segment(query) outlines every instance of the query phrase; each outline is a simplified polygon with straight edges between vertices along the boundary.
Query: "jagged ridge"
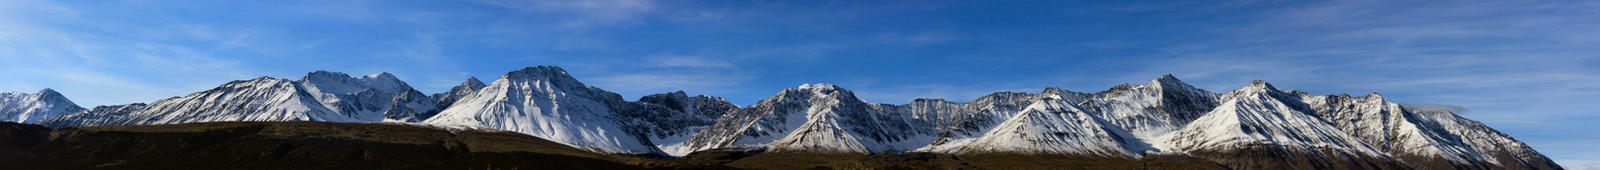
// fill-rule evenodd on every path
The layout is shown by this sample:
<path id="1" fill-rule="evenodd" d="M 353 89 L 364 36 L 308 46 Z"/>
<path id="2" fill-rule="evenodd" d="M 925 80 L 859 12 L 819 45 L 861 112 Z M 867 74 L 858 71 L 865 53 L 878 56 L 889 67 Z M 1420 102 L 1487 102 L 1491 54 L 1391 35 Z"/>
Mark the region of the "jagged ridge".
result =
<path id="1" fill-rule="evenodd" d="M 386 72 L 357 78 L 323 71 L 313 72 L 300 81 L 266 78 L 231 82 L 213 90 L 144 104 L 103 106 L 41 122 L 53 126 L 160 124 L 213 121 L 382 121 L 420 121 L 431 124 L 499 129 L 525 133 L 593 151 L 677 155 L 712 149 L 768 149 L 775 151 L 876 153 L 897 151 L 951 153 L 994 152 L 1020 152 L 1111 157 L 1138 157 L 1154 154 L 1192 154 L 1224 162 L 1242 159 L 1237 156 L 1272 152 L 1269 157 L 1321 157 L 1323 161 L 1300 162 L 1310 167 L 1417 168 L 1559 168 L 1554 163 L 1519 141 L 1478 123 L 1447 112 L 1414 110 L 1392 103 L 1376 94 L 1361 97 L 1313 95 L 1291 90 L 1279 90 L 1260 80 L 1226 94 L 1216 94 L 1186 84 L 1167 74 L 1142 85 L 1121 85 L 1092 95 L 1048 87 L 1039 94 L 999 92 L 964 103 L 922 98 L 903 105 L 867 103 L 837 85 L 818 84 L 789 88 L 750 107 L 740 107 L 713 96 L 689 96 L 682 91 L 645 96 L 632 102 L 621 99 L 620 95 L 584 85 L 558 67 L 538 66 L 510 72 L 488 85 L 471 78 L 446 93 L 423 96 Z M 1297 166 L 1302 164 L 1258 164 L 1246 161 L 1235 165 L 1236 169 L 1260 165 Z"/>

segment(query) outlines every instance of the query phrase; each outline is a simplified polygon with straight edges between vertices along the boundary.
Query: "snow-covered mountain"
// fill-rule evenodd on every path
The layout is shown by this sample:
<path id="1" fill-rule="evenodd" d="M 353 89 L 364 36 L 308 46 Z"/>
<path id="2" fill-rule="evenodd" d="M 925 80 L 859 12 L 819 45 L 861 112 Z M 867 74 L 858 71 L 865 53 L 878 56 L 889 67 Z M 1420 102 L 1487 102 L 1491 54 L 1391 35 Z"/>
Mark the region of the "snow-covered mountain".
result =
<path id="1" fill-rule="evenodd" d="M 38 123 L 42 125 L 56 127 L 91 126 L 128 125 L 129 119 L 123 118 L 136 112 L 147 110 L 149 105 L 142 103 L 106 106 L 99 106 L 80 112 L 54 117 Z"/>
<path id="2" fill-rule="evenodd" d="M 1086 94 L 1050 88 L 1039 94 L 1002 92 L 964 103 L 932 99 L 919 99 L 904 105 L 875 104 L 865 103 L 835 86 L 806 85 L 789 89 L 752 106 L 723 117 L 713 126 L 694 135 L 686 143 L 693 151 L 722 148 L 764 148 L 776 151 L 864 152 L 869 153 L 903 150 L 957 154 L 999 152 L 1082 155 L 1116 157 L 1139 157 L 1149 154 L 1185 154 L 1205 157 L 1239 167 L 1371 168 L 1383 169 L 1399 167 L 1422 168 L 1452 167 L 1461 168 L 1548 168 L 1557 166 L 1527 146 L 1493 130 L 1450 113 L 1409 111 L 1376 95 L 1357 99 L 1312 95 L 1296 91 L 1278 89 L 1263 81 L 1256 81 L 1245 87 L 1225 94 L 1217 94 L 1188 85 L 1170 75 L 1164 75 L 1143 85 L 1121 85 L 1106 91 Z"/>
<path id="3" fill-rule="evenodd" d="M 233 81 L 213 89 L 180 97 L 170 98 L 150 103 L 100 107 L 40 122 L 52 126 L 88 126 L 165 124 L 228 121 L 322 121 L 345 122 L 368 122 L 389 121 L 418 122 L 425 118 L 427 111 L 434 110 L 435 101 L 412 88 L 392 75 L 385 73 L 369 75 L 358 78 L 337 72 L 315 71 L 297 81 L 293 80 L 265 77 L 248 80 Z"/>
<path id="4" fill-rule="evenodd" d="M 426 96 L 386 72 L 354 78 L 342 73 L 317 71 L 295 81 L 265 77 L 231 82 L 215 89 L 144 104 L 102 106 L 40 121 L 50 126 L 142 125 L 221 121 L 326 121 L 349 122 L 406 121 L 446 126 L 494 129 L 518 132 L 593 151 L 611 153 L 682 155 L 713 149 L 763 149 L 776 152 L 847 152 L 851 153 L 924 152 L 955 154 L 996 153 L 1051 154 L 1124 158 L 1157 155 L 1191 155 L 1237 168 L 1290 168 L 1435 169 L 1551 169 L 1560 167 L 1527 145 L 1478 122 L 1445 111 L 1421 110 L 1397 104 L 1375 93 L 1360 98 L 1343 95 L 1317 95 L 1274 87 L 1261 80 L 1221 95 L 1193 87 L 1168 74 L 1140 85 L 1123 84 L 1097 93 L 1082 93 L 1047 87 L 1040 93 L 998 92 L 963 103 L 938 99 L 917 99 L 905 104 L 868 103 L 844 88 L 829 84 L 807 84 L 785 90 L 744 108 L 716 96 L 689 95 L 681 91 L 643 96 L 636 101 L 626 101 L 617 94 L 584 84 L 559 67 L 539 66 L 512 71 L 487 85 L 473 77 L 446 92 Z M 4 107 L 10 116 L 16 108 L 51 108 L 56 115 L 76 107 L 61 97 L 16 97 L 22 93 L 7 93 L 2 104 L 23 105 L 27 107 Z M 42 98 L 49 105 L 25 104 Z"/>
<path id="5" fill-rule="evenodd" d="M 47 88 L 34 93 L 8 92 L 0 93 L 0 122 L 36 123 L 49 118 L 73 113 L 85 110 L 84 108 L 78 106 L 56 91 Z"/>
<path id="6" fill-rule="evenodd" d="M 768 148 L 774 150 L 794 150 L 865 153 L 912 149 L 933 142 L 932 131 L 917 131 L 903 119 L 883 112 L 854 96 L 852 92 L 831 84 L 806 84 L 799 87 L 787 89 L 754 105 L 723 116 L 711 127 L 695 134 L 686 140 L 682 150 L 694 151 L 721 148 Z"/>
<path id="7" fill-rule="evenodd" d="M 165 99 L 142 106 L 130 105 L 126 106 L 98 107 L 87 111 L 45 120 L 41 124 L 53 126 L 95 126 L 118 125 L 140 125 L 227 121 L 319 121 L 354 122 L 360 119 L 339 113 L 325 107 L 308 92 L 301 89 L 299 84 L 291 80 L 266 77 L 261 77 L 257 79 L 232 81 L 217 88 L 184 96 Z M 81 119 L 99 119 L 97 120 L 79 120 Z"/>
<path id="8" fill-rule="evenodd" d="M 426 119 L 432 124 L 497 129 L 520 132 L 591 150 L 612 153 L 663 153 L 653 141 L 659 141 L 664 146 L 671 146 L 704 127 L 713 124 L 718 117 L 739 107 L 720 98 L 707 96 L 688 97 L 681 92 L 649 96 L 638 102 L 623 101 L 617 94 L 584 85 L 559 68 L 540 66 L 514 71 L 487 86 L 473 77 L 448 92 L 431 96 L 423 95 L 392 75 L 383 73 L 354 77 L 342 73 L 323 71 L 312 72 L 299 81 L 266 77 L 230 82 L 214 89 L 144 104 L 140 103 L 114 106 L 103 106 L 47 120 L 41 124 L 60 127 L 67 126 L 143 125 L 227 121 L 249 121 L 420 122 Z"/>
<path id="9" fill-rule="evenodd" d="M 931 129 L 912 127 L 904 118 L 891 115 L 893 112 L 882 112 L 856 97 L 852 92 L 830 84 L 811 84 L 802 86 L 796 90 L 810 92 L 809 106 L 805 112 L 804 123 L 790 130 L 792 132 L 772 142 L 767 149 L 781 151 L 814 151 L 837 152 L 870 153 L 912 149 L 926 145 L 934 139 Z"/>
<path id="10" fill-rule="evenodd" d="M 1045 96 L 1003 123 L 958 149 L 956 153 L 990 153 L 994 152 L 1040 154 L 1066 154 L 1117 157 L 1124 156 L 1133 157 L 1142 155 L 1144 151 L 1152 150 L 1149 144 L 1137 138 L 1126 130 L 1075 106 L 1076 101 L 1080 100 L 1064 99 L 1057 94 L 1044 94 Z"/>
<path id="11" fill-rule="evenodd" d="M 1123 127 L 1141 139 L 1148 140 L 1181 128 L 1210 111 L 1218 105 L 1216 94 L 1191 86 L 1168 74 L 1142 85 L 1120 85 L 1105 91 L 1093 94 L 1082 107 L 1088 112 L 1096 115 L 1117 126 Z"/>
<path id="12" fill-rule="evenodd" d="M 476 92 L 462 98 L 433 118 L 423 121 L 427 124 L 479 127 L 519 132 L 586 149 L 605 152 L 622 153 L 643 153 L 656 152 L 655 148 L 645 144 L 636 136 L 627 133 L 623 129 L 624 125 L 618 121 L 618 105 L 623 105 L 620 95 L 585 85 L 572 77 L 562 68 L 541 66 L 527 68 L 508 73 Z"/>
<path id="13" fill-rule="evenodd" d="M 1446 168 L 1468 168 L 1481 169 L 1495 167 L 1551 168 L 1553 164 L 1526 145 L 1519 142 L 1480 123 L 1466 119 L 1445 111 L 1410 109 L 1389 101 L 1376 92 L 1363 97 L 1352 97 L 1348 95 L 1313 95 L 1301 92 L 1296 92 L 1317 114 L 1342 130 L 1371 145 L 1376 149 L 1419 168 L 1431 169 Z"/>
<path id="14" fill-rule="evenodd" d="M 1511 169 L 1557 169 L 1558 165 L 1526 144 L 1515 139 L 1508 135 L 1495 130 L 1480 122 L 1470 120 L 1447 111 L 1406 109 L 1406 117 L 1419 127 L 1423 133 L 1418 134 L 1435 138 L 1434 143 L 1438 148 L 1449 148 L 1455 152 L 1450 154 L 1459 154 L 1452 156 L 1465 158 L 1480 157 L 1479 162 L 1468 159 L 1461 161 L 1452 160 L 1452 166 L 1461 167 L 1468 165 L 1493 168 L 1500 167 Z M 1403 160 L 1422 162 L 1433 156 L 1435 161 L 1440 157 L 1448 158 L 1453 157 L 1446 154 L 1423 152 L 1396 152 L 1396 150 L 1404 150 L 1405 147 L 1395 147 L 1389 152 Z M 1458 162 L 1471 162 L 1464 165 Z M 1466 148 L 1468 151 L 1459 151 Z"/>
<path id="15" fill-rule="evenodd" d="M 436 103 L 433 99 L 413 89 L 408 85 L 389 73 L 383 73 L 368 75 L 357 78 L 341 73 L 318 70 L 295 82 L 308 93 L 325 107 L 352 118 L 362 121 L 384 121 L 419 122 L 427 118 L 426 113 L 435 109 Z"/>
<path id="16" fill-rule="evenodd" d="M 856 97 L 853 92 L 832 84 L 806 84 L 799 87 L 787 89 L 754 105 L 724 116 L 714 125 L 692 136 L 680 150 L 696 151 L 723 148 L 764 148 L 775 151 L 809 151 L 871 153 L 895 151 L 951 152 L 1012 117 L 1025 107 L 1039 101 L 1045 95 L 1010 92 L 995 93 L 966 103 L 951 102 L 940 99 L 918 99 L 909 104 L 897 105 L 868 103 Z M 1047 88 L 1045 93 L 1059 100 L 1073 103 L 1082 101 L 1085 94 L 1061 90 L 1056 88 Z"/>
<path id="17" fill-rule="evenodd" d="M 646 139 L 652 145 L 658 148 L 667 155 L 685 155 L 694 151 L 682 145 L 694 134 L 715 124 L 717 119 L 725 114 L 737 111 L 740 107 L 719 97 L 700 95 L 691 97 L 681 90 L 676 92 L 650 95 L 642 97 L 635 104 L 629 105 L 632 109 L 624 109 L 623 116 L 633 118 L 628 129 Z"/>
<path id="18" fill-rule="evenodd" d="M 462 97 L 433 118 L 423 121 L 428 124 L 496 129 L 523 133 L 598 152 L 651 154 L 665 153 L 660 146 L 674 146 L 692 131 L 711 124 L 716 117 L 738 107 L 719 98 L 706 96 L 688 97 L 683 92 L 646 96 L 639 102 L 627 102 L 617 94 L 586 85 L 571 76 L 562 68 L 550 66 L 536 66 L 510 72 L 490 84 Z"/>
<path id="19" fill-rule="evenodd" d="M 952 153 L 958 148 L 974 140 L 998 125 L 1006 121 L 1025 108 L 1040 100 L 1043 95 L 1014 92 L 998 92 L 964 103 L 947 101 L 942 99 L 916 99 L 909 104 L 883 108 L 894 108 L 887 110 L 909 118 L 915 127 L 931 127 L 939 135 L 936 139 L 926 146 L 915 149 L 915 151 L 922 152 Z M 1066 100 L 1072 100 L 1081 101 L 1084 94 L 1061 90 L 1057 88 L 1047 88 L 1043 94 L 1056 94 Z"/>
<path id="20" fill-rule="evenodd" d="M 1303 161 L 1314 166 L 1302 168 L 1379 168 L 1394 164 L 1394 160 L 1356 137 L 1342 131 L 1337 127 L 1314 115 L 1308 105 L 1301 101 L 1299 97 L 1277 89 L 1266 82 L 1258 80 L 1245 87 L 1225 95 L 1232 99 L 1194 121 L 1189 125 L 1164 137 L 1163 144 L 1173 150 L 1187 152 L 1200 157 L 1215 159 L 1229 159 L 1240 153 L 1280 153 L 1284 155 L 1303 155 L 1310 158 L 1285 159 L 1290 161 L 1274 161 L 1260 164 L 1271 165 L 1261 167 L 1283 167 L 1276 164 L 1293 165 L 1289 162 Z M 1237 163 L 1256 167 L 1256 162 L 1242 161 Z"/>

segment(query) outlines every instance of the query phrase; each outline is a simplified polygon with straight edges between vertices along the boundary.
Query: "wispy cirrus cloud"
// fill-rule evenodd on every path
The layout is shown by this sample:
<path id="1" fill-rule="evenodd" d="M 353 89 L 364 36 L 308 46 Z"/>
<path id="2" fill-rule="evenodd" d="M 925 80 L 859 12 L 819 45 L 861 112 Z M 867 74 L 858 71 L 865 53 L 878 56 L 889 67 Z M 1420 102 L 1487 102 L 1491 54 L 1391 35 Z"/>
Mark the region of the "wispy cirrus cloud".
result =
<path id="1" fill-rule="evenodd" d="M 109 22 L 101 22 L 101 14 L 82 13 L 83 7 L 70 7 L 47 1 L 8 1 L 9 5 L 0 5 L 0 18 L 0 35 L 0 46 L 7 47 L 0 51 L 0 72 L 16 73 L 21 75 L 3 77 L 0 81 L 13 82 L 0 88 L 9 91 L 29 91 L 44 88 L 55 88 L 84 106 L 120 104 L 130 101 L 151 101 L 167 96 L 180 95 L 204 89 L 219 83 L 248 76 L 235 60 L 215 56 L 214 51 L 198 49 L 174 43 L 188 41 L 219 42 L 240 36 L 240 32 L 220 31 L 207 27 L 161 19 Z M 159 25 L 164 27 L 131 26 L 127 24 L 140 24 Z"/>
<path id="2" fill-rule="evenodd" d="M 731 62 L 723 60 L 705 58 L 693 56 L 673 56 L 670 55 L 666 56 L 660 56 L 648 59 L 657 66 L 666 67 L 676 67 L 699 68 L 727 68 L 735 66 Z"/>
<path id="3" fill-rule="evenodd" d="M 657 8 L 654 1 L 640 0 L 566 0 L 544 1 L 502 0 L 486 0 L 477 2 L 508 8 L 524 13 L 559 14 L 565 22 L 559 26 L 571 28 L 616 24 L 620 22 L 635 21 L 641 16 L 646 15 Z"/>

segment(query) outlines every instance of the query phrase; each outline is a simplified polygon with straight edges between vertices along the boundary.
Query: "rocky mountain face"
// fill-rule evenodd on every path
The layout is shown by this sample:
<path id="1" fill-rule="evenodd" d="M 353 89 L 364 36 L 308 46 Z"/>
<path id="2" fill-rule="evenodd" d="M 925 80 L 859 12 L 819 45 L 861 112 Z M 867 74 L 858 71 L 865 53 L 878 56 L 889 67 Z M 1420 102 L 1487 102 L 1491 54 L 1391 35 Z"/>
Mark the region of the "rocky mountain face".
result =
<path id="1" fill-rule="evenodd" d="M 889 112 L 896 113 L 909 120 L 914 127 L 928 127 L 936 133 L 936 138 L 927 145 L 913 150 L 917 152 L 926 152 L 949 153 L 981 136 L 1000 124 L 1008 120 L 1025 108 L 1042 99 L 1043 95 L 1014 92 L 996 92 L 965 103 L 952 102 L 941 99 L 917 99 L 908 104 L 896 106 L 884 106 L 878 107 Z M 1059 97 L 1069 100 L 1081 101 L 1084 94 L 1061 90 L 1057 88 L 1048 88 L 1041 94 L 1053 94 L 1060 93 Z"/>
<path id="2" fill-rule="evenodd" d="M 1317 115 L 1326 119 L 1343 131 L 1404 162 L 1408 162 L 1419 168 L 1432 169 L 1441 169 L 1445 168 L 1466 169 L 1502 168 L 1521 169 L 1528 168 L 1539 169 L 1555 168 L 1554 164 L 1528 146 L 1482 124 L 1456 115 L 1447 111 L 1413 109 L 1403 107 L 1386 99 L 1376 92 L 1363 97 L 1352 97 L 1348 95 L 1313 95 L 1301 92 L 1296 93 L 1310 105 Z"/>
<path id="3" fill-rule="evenodd" d="M 466 81 L 452 88 L 448 91 L 443 93 L 438 93 L 428 96 L 434 100 L 435 109 L 420 116 L 429 117 L 447 108 L 463 97 L 470 95 L 481 89 L 488 86 L 475 77 L 469 77 Z"/>
<path id="4" fill-rule="evenodd" d="M 376 121 L 419 122 L 426 119 L 427 112 L 434 110 L 437 104 L 433 99 L 415 90 L 391 74 L 385 73 L 374 74 L 356 78 L 342 73 L 323 71 L 316 71 L 297 81 L 301 88 L 308 93 L 326 108 L 331 109 L 347 117 L 355 118 L 359 121 Z"/>
<path id="5" fill-rule="evenodd" d="M 666 154 L 673 155 L 685 155 L 693 151 L 685 149 L 684 145 L 690 136 L 715 124 L 717 119 L 723 115 L 738 110 L 740 107 L 722 98 L 703 95 L 689 96 L 683 91 L 669 93 L 657 94 L 641 97 L 638 101 L 631 105 L 632 109 L 623 109 L 623 117 L 633 118 L 628 129 L 639 136 L 651 145 L 656 147 Z"/>
<path id="6" fill-rule="evenodd" d="M 1123 84 L 1098 93 L 1080 93 L 1049 87 L 1038 93 L 998 92 L 963 103 L 938 99 L 917 99 L 905 104 L 868 103 L 839 85 L 809 84 L 783 90 L 746 108 L 717 97 L 676 92 L 648 95 L 629 102 L 617 94 L 584 84 L 559 67 L 539 66 L 513 71 L 486 85 L 473 77 L 447 92 L 424 96 L 389 74 L 377 74 L 360 77 L 320 71 L 296 81 L 266 77 L 232 82 L 211 90 L 145 104 L 102 106 L 41 121 L 48 126 L 84 126 L 161 124 L 219 121 L 316 121 L 355 122 L 404 121 L 443 126 L 506 130 L 526 134 L 595 152 L 682 156 L 706 150 L 764 150 L 770 152 L 876 153 L 899 152 L 954 154 L 1034 154 L 1118 158 L 1133 158 L 1184 155 L 1202 158 L 1235 168 L 1380 169 L 1555 169 L 1560 167 L 1525 144 L 1479 123 L 1445 111 L 1419 110 L 1396 104 L 1375 93 L 1367 96 L 1319 95 L 1280 89 L 1260 80 L 1221 95 L 1195 87 L 1167 74 L 1140 85 Z"/>
<path id="7" fill-rule="evenodd" d="M 51 89 L 44 89 L 34 93 L 8 92 L 0 93 L 0 122 L 35 123 L 48 118 L 69 114 L 85 110 L 84 108 L 78 106 L 59 93 Z"/>
<path id="8" fill-rule="evenodd" d="M 1187 85 L 1169 73 L 1142 85 L 1119 85 L 1108 90 L 1091 95 L 1083 107 L 1093 114 L 1105 119 L 1112 124 L 1127 129 L 1139 138 L 1145 140 L 1151 140 L 1158 136 L 1179 129 L 1218 106 L 1218 100 L 1216 94 Z"/>

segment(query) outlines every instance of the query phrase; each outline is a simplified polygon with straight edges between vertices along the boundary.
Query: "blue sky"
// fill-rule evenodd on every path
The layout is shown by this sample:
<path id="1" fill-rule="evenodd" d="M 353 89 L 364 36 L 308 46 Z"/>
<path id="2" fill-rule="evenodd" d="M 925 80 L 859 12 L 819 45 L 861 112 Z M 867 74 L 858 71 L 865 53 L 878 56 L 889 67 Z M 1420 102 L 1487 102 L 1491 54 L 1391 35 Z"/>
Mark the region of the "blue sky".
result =
<path id="1" fill-rule="evenodd" d="M 746 105 L 802 83 L 836 83 L 873 102 L 905 103 L 916 97 L 967 100 L 996 91 L 1038 91 L 1053 86 L 1080 92 L 1097 92 L 1121 83 L 1142 83 L 1166 73 L 1215 92 L 1230 91 L 1259 78 L 1280 87 L 1324 94 L 1379 92 L 1398 102 L 1450 104 L 1468 109 L 1461 115 L 1487 123 L 1530 144 L 1569 168 L 1600 167 L 1600 133 L 1596 105 L 1600 90 L 1600 19 L 1600 1 L 1155 1 L 1097 2 L 1041 1 L 981 2 L 929 1 L 623 1 L 101 1 L 75 2 L 0 0 L 0 91 L 32 91 L 53 87 L 84 106 L 148 102 L 212 88 L 228 81 L 265 76 L 296 79 L 315 69 L 358 74 L 392 72 L 427 94 L 441 92 L 473 75 L 489 81 L 510 70 L 533 65 L 560 65 L 586 83 L 623 94 L 627 98 L 676 90 L 722 97 Z"/>

